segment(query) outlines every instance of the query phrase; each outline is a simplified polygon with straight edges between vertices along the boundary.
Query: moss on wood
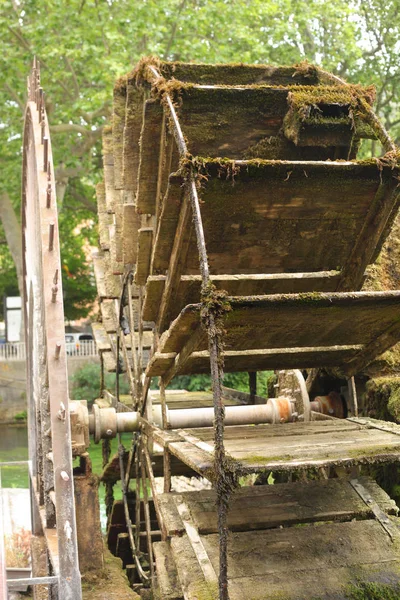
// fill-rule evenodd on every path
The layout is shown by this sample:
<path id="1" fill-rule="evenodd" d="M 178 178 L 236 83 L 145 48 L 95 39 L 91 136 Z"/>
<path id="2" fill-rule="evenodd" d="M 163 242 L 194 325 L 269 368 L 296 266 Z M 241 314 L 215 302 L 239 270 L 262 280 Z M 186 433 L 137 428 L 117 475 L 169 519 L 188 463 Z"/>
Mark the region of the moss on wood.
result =
<path id="1" fill-rule="evenodd" d="M 366 397 L 368 414 L 373 417 L 379 419 L 392 421 L 394 420 L 400 422 L 400 377 L 378 377 L 368 380 L 366 388 Z"/>
<path id="2" fill-rule="evenodd" d="M 400 584 L 393 585 L 370 582 L 358 582 L 347 587 L 346 592 L 346 599 L 351 600 L 398 600 L 400 597 Z"/>

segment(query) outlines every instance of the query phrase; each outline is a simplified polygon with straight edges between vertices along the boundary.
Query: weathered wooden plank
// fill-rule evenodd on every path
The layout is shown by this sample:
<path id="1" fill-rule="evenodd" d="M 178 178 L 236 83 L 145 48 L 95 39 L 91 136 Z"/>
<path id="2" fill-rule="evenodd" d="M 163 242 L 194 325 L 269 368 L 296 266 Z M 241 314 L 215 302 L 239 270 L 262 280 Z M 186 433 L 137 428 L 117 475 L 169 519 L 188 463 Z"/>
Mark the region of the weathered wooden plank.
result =
<path id="1" fill-rule="evenodd" d="M 202 476 L 205 476 L 211 472 L 212 472 L 214 461 L 213 455 L 202 450 L 190 443 L 181 441 L 182 442 L 172 442 L 167 446 L 170 452 L 185 464 Z"/>
<path id="2" fill-rule="evenodd" d="M 122 181 L 124 190 L 128 192 L 130 196 L 130 201 L 132 201 L 136 192 L 137 186 L 137 179 L 139 166 L 140 154 L 139 140 L 142 127 L 144 94 L 142 89 L 128 81 L 126 89 L 127 98 L 126 99 L 125 124 L 123 134 L 123 167 Z"/>
<path id="3" fill-rule="evenodd" d="M 308 424 L 296 423 L 275 425 L 239 426 L 225 427 L 225 448 L 230 457 L 236 461 L 239 470 L 243 473 L 286 470 L 292 471 L 298 469 L 327 466 L 349 466 L 361 463 L 378 463 L 391 462 L 400 460 L 400 434 L 374 429 L 341 420 L 330 420 L 326 421 L 314 421 Z M 199 428 L 189 430 L 181 434 L 182 442 L 173 442 L 168 445 L 170 452 L 202 476 L 208 477 L 212 476 L 214 432 L 212 428 Z M 157 441 L 163 446 L 163 433 L 160 432 Z"/>
<path id="4" fill-rule="evenodd" d="M 241 169 L 234 177 L 234 186 L 232 180 L 220 175 L 220 166 L 216 163 L 207 163 L 208 181 L 204 184 L 201 207 L 211 274 L 306 272 L 341 268 L 347 261 L 380 183 L 380 175 L 374 166 L 366 162 L 289 162 L 261 161 L 257 163 L 243 162 L 230 165 L 232 169 Z M 160 233 L 155 244 L 153 274 L 163 273 L 167 266 L 176 227 L 176 214 L 172 207 L 180 198 L 179 181 L 171 182 L 164 203 L 172 208 L 162 212 L 160 224 Z M 192 241 L 183 274 L 199 274 L 196 244 Z M 387 168 L 382 177 L 388 181 L 387 195 L 397 186 L 392 171 Z M 246 198 L 246 220 L 243 222 L 243 198 Z"/>
<path id="5" fill-rule="evenodd" d="M 192 213 L 188 197 L 186 197 L 181 206 L 176 233 L 171 254 L 168 275 L 161 300 L 158 321 L 159 331 L 162 332 L 168 325 L 170 321 L 170 307 L 175 295 L 177 288 L 178 288 L 190 242 L 192 232 L 191 225 Z"/>
<path id="6" fill-rule="evenodd" d="M 114 185 L 115 189 L 119 190 L 123 188 L 123 182 L 122 178 L 123 168 L 123 135 L 125 124 L 125 114 L 127 94 L 127 88 L 126 90 L 127 81 L 121 78 L 116 84 L 114 88 L 113 95 L 112 133 L 112 139 L 114 163 Z"/>
<path id="7" fill-rule="evenodd" d="M 317 291 L 322 292 L 332 292 L 336 290 L 340 275 L 339 271 L 326 271 L 314 273 L 243 274 L 227 275 L 211 275 L 211 281 L 217 288 L 226 291 L 229 296 L 251 296 L 255 295 L 301 293 Z M 171 313 L 171 318 L 175 318 L 186 304 L 200 302 L 201 280 L 201 275 L 182 275 L 179 284 L 174 301 L 174 309 Z M 144 319 L 156 321 L 161 299 L 165 285 L 166 275 L 150 275 L 146 284 L 146 293 L 143 308 Z"/>
<path id="8" fill-rule="evenodd" d="M 156 565 L 157 579 L 157 587 L 158 597 L 163 600 L 183 600 L 183 597 L 174 560 L 168 542 L 157 542 L 153 544 L 153 552 Z"/>
<path id="9" fill-rule="evenodd" d="M 160 216 L 157 229 L 152 258 L 152 265 L 151 270 L 153 274 L 156 273 L 164 272 L 168 267 L 173 247 L 176 229 L 178 224 L 181 207 L 184 197 L 183 178 L 179 175 L 172 173 L 169 177 L 167 190 L 163 199 Z"/>
<path id="10" fill-rule="evenodd" d="M 388 233 L 386 229 L 386 225 L 393 211 L 397 212 L 400 202 L 400 190 L 397 184 L 395 186 L 393 180 L 395 176 L 390 177 L 386 174 L 376 193 L 374 200 L 371 205 L 353 249 L 342 271 L 342 275 L 338 285 L 338 291 L 356 289 L 360 286 L 366 265 L 372 261 L 377 246 L 382 246 L 383 233 Z"/>
<path id="11" fill-rule="evenodd" d="M 114 185 L 114 163 L 113 148 L 112 127 L 105 127 L 103 130 L 102 140 L 103 158 L 103 168 L 104 174 L 105 194 L 106 204 L 108 212 L 113 213 L 115 209 L 115 199 L 116 191 Z"/>
<path id="12" fill-rule="evenodd" d="M 262 349 L 238 351 L 224 351 L 224 372 L 255 371 L 261 371 L 279 369 L 290 369 L 295 368 L 306 369 L 315 367 L 338 367 L 347 368 L 347 363 L 359 353 L 363 346 L 359 345 L 349 346 L 339 346 L 306 348 L 296 347 L 290 348 Z M 210 363 L 209 352 L 205 350 L 192 353 L 190 357 L 179 371 L 179 374 L 201 374 L 210 372 Z M 171 368 L 178 353 L 165 353 L 155 352 L 149 363 L 147 372 L 148 376 L 161 376 Z"/>
<path id="13" fill-rule="evenodd" d="M 123 254 L 123 260 L 124 266 L 132 267 L 136 263 L 137 257 L 138 234 L 138 230 L 140 226 L 140 216 L 137 214 L 136 207 L 133 203 L 123 204 L 123 223 L 122 232 Z"/>
<path id="14" fill-rule="evenodd" d="M 199 322 L 197 329 L 193 331 L 191 336 L 185 344 L 169 369 L 164 373 L 163 378 L 164 384 L 167 385 L 176 375 L 182 371 L 189 360 L 191 355 L 195 349 L 208 341 L 208 336 L 206 331 Z"/>
<path id="15" fill-rule="evenodd" d="M 226 329 L 225 346 L 227 350 L 242 350 L 262 348 L 291 348 L 295 347 L 357 345 L 370 343 L 399 319 L 400 313 L 399 303 L 400 292 L 356 292 L 350 293 L 287 295 L 275 295 L 251 298 L 229 298 L 231 310 L 226 313 L 224 323 Z M 199 321 L 200 304 L 187 306 L 160 339 L 160 351 L 165 352 L 178 352 L 184 345 Z M 377 354 L 386 350 L 387 346 L 377 350 Z M 199 346 L 198 350 L 206 349 Z"/>
<path id="16" fill-rule="evenodd" d="M 120 294 L 120 281 L 118 276 L 112 274 L 110 267 L 110 260 L 109 253 L 108 251 L 94 253 L 92 256 L 97 289 L 99 298 L 119 298 Z"/>
<path id="17" fill-rule="evenodd" d="M 105 330 L 108 334 L 117 332 L 117 318 L 115 304 L 114 300 L 107 299 L 103 299 L 100 303 L 100 308 L 103 326 Z"/>
<path id="18" fill-rule="evenodd" d="M 135 276 L 135 283 L 139 285 L 144 285 L 149 274 L 150 268 L 151 253 L 152 249 L 153 232 L 153 228 L 142 228 L 138 230 L 137 266 Z"/>
<path id="19" fill-rule="evenodd" d="M 118 241 L 120 238 L 118 234 L 117 229 L 115 222 L 115 214 L 114 217 L 114 222 L 109 227 L 109 246 L 110 250 L 109 252 L 111 273 L 114 275 L 119 275 L 123 274 L 123 263 L 118 258 L 118 251 L 117 249 L 118 245 Z"/>
<path id="20" fill-rule="evenodd" d="M 140 213 L 155 215 L 156 211 L 157 189 L 161 143 L 164 142 L 162 126 L 163 122 L 163 109 L 158 100 L 147 100 L 144 105 L 144 111 L 143 124 L 140 142 L 140 162 L 138 176 L 137 201 L 137 208 Z"/>
<path id="21" fill-rule="evenodd" d="M 289 90 L 279 87 L 255 87 L 245 88 L 241 87 L 205 86 L 182 88 L 181 95 L 182 102 L 178 109 L 178 114 L 183 131 L 188 141 L 188 150 L 195 156 L 208 156 L 217 157 L 224 156 L 234 158 L 246 158 L 249 152 L 261 142 L 272 136 L 277 136 L 282 126 L 284 117 L 287 111 L 287 99 Z M 303 154 L 302 151 L 292 146 L 292 155 L 300 159 Z M 314 158 L 319 158 L 319 154 L 314 152 Z"/>
<path id="22" fill-rule="evenodd" d="M 265 438 L 225 440 L 226 451 L 239 462 L 244 472 L 253 472 L 261 470 L 290 470 L 307 466 L 342 465 L 349 465 L 361 462 L 387 462 L 400 460 L 400 438 L 396 435 L 375 430 L 351 431 L 343 431 L 331 432 L 328 439 L 323 435 L 303 436 L 291 436 L 284 440 L 283 436 L 270 438 L 267 431 Z M 203 433 L 197 431 L 198 437 L 204 441 Z M 213 447 L 212 439 L 205 442 Z M 324 423 L 316 421 L 313 425 Z"/>
<path id="23" fill-rule="evenodd" d="M 330 521 L 349 521 L 353 519 L 362 519 L 373 518 L 373 511 L 360 497 L 347 480 L 332 480 L 301 482 L 294 483 L 243 487 L 237 490 L 231 499 L 228 515 L 228 524 L 230 531 L 246 531 L 279 527 L 303 523 Z M 183 495 L 193 520 L 200 534 L 217 533 L 216 495 L 215 490 L 202 490 L 194 492 L 188 492 Z M 176 493 L 159 495 L 159 500 L 168 536 L 184 534 L 184 526 L 177 510 Z M 364 477 L 359 480 L 383 511 L 395 516 L 398 512 L 395 502 L 370 478 Z"/>
<path id="24" fill-rule="evenodd" d="M 95 322 L 91 324 L 94 337 L 97 347 L 98 351 L 111 350 L 110 340 L 105 329 L 101 323 Z"/>
<path id="25" fill-rule="evenodd" d="M 271 600 L 280 594 L 291 600 L 298 600 L 306 598 L 345 598 L 351 588 L 363 582 L 375 582 L 379 591 L 379 583 L 392 585 L 394 590 L 398 589 L 399 577 L 398 573 L 399 563 L 396 547 L 385 533 L 377 521 L 369 520 L 340 523 L 324 524 L 318 527 L 308 527 L 281 529 L 243 533 L 233 533 L 228 547 L 229 581 L 230 599 L 237 600 L 250 597 L 254 600 Z M 201 536 L 213 565 L 217 565 L 218 551 L 218 535 Z"/>

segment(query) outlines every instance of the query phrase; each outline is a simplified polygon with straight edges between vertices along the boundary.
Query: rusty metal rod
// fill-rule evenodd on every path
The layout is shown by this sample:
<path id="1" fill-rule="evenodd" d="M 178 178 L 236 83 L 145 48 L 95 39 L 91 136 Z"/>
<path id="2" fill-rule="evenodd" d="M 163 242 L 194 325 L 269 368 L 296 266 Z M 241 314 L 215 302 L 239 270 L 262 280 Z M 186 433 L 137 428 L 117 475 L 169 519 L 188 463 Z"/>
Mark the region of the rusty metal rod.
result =
<path id="1" fill-rule="evenodd" d="M 54 238 L 55 226 L 54 222 L 53 222 L 49 224 L 49 243 L 48 247 L 49 251 L 53 251 L 54 247 Z"/>
<path id="2" fill-rule="evenodd" d="M 48 210 L 51 206 L 51 183 L 49 182 L 47 186 L 46 193 L 46 207 Z"/>
<path id="3" fill-rule="evenodd" d="M 45 136 L 43 139 L 43 171 L 45 171 L 46 172 L 48 168 L 48 149 L 49 141 L 48 137 Z"/>

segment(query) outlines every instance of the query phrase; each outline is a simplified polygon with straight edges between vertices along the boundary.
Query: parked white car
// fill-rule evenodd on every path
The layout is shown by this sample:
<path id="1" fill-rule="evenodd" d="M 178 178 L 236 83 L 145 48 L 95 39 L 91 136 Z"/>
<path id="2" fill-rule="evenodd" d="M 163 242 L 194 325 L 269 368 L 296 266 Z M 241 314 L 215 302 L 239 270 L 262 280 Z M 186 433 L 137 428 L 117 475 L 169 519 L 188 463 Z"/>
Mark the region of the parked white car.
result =
<path id="1" fill-rule="evenodd" d="M 72 356 L 83 356 L 92 354 L 93 350 L 93 338 L 92 334 L 88 333 L 66 333 L 65 336 L 66 347 L 66 351 L 67 355 Z"/>

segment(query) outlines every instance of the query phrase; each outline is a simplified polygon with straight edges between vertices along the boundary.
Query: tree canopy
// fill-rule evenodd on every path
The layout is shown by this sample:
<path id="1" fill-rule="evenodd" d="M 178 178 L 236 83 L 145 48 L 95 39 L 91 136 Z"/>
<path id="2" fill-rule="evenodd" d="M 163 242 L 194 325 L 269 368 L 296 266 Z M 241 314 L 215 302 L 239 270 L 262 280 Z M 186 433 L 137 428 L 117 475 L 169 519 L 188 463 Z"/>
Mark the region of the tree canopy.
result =
<path id="1" fill-rule="evenodd" d="M 400 82 L 400 0 L 184 0 L 16 0 L 3 0 L 1 4 L 0 39 L 2 50 L 0 57 L 0 217 L 4 225 L 0 235 L 0 294 L 15 294 L 18 290 L 14 262 L 20 260 L 11 242 L 19 236 L 18 225 L 7 225 L 10 214 L 10 203 L 19 216 L 23 117 L 26 94 L 26 79 L 34 54 L 41 62 L 42 78 L 51 130 L 59 206 L 66 316 L 70 319 L 85 315 L 95 295 L 90 266 L 86 262 L 84 248 L 89 244 L 96 245 L 97 237 L 94 186 L 101 177 L 101 133 L 110 113 L 113 83 L 117 77 L 128 71 L 141 56 L 153 54 L 165 59 L 186 61 L 288 64 L 309 60 L 355 83 L 375 84 L 377 88 L 377 110 L 395 140 L 400 140 L 400 100 L 396 92 Z"/>

